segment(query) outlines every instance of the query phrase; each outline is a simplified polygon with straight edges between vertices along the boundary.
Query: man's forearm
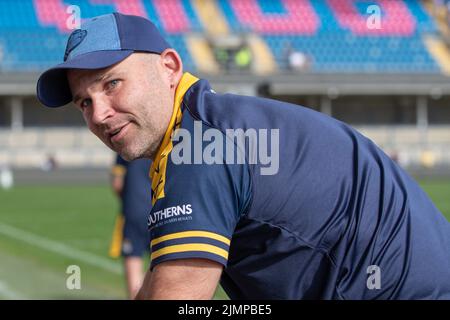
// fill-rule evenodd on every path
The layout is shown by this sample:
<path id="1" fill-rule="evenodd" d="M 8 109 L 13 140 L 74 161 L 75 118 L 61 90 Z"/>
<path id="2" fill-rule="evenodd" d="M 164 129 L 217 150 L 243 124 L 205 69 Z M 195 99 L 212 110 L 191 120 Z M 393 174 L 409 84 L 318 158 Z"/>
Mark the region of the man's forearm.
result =
<path id="1" fill-rule="evenodd" d="M 150 269 L 149 268 L 144 278 L 143 284 L 142 285 L 135 298 L 135 300 L 148 300 L 149 292 L 147 292 L 150 288 L 150 282 L 152 273 Z"/>
<path id="2" fill-rule="evenodd" d="M 180 299 L 193 300 L 199 300 L 212 299 L 218 284 L 223 267 L 219 264 L 215 262 L 202 259 L 191 259 L 185 260 L 169 261 L 156 266 L 152 272 L 148 271 L 145 277 L 142 287 L 135 299 L 175 300 Z"/>

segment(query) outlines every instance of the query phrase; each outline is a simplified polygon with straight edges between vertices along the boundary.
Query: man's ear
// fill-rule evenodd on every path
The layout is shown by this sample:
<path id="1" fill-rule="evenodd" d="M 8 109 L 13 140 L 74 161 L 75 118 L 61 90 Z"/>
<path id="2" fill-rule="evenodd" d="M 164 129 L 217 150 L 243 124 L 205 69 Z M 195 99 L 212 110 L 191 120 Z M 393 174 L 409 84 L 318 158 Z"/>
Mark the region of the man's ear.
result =
<path id="1" fill-rule="evenodd" d="M 176 88 L 182 76 L 183 72 L 183 68 L 182 61 L 178 53 L 173 49 L 168 49 L 164 50 L 161 54 L 161 60 L 165 70 L 168 72 L 169 80 L 172 88 Z"/>

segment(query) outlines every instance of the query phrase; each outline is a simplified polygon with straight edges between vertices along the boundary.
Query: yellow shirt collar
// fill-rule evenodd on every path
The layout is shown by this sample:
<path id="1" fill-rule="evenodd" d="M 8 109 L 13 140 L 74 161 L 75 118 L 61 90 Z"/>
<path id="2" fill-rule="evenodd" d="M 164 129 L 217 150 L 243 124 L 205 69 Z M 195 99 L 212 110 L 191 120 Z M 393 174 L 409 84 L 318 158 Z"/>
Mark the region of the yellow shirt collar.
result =
<path id="1" fill-rule="evenodd" d="M 173 112 L 163 139 L 150 170 L 150 176 L 152 180 L 153 199 L 152 200 L 153 204 L 158 199 L 164 197 L 164 192 L 165 174 L 167 162 L 167 157 L 173 147 L 171 136 L 174 130 L 178 128 L 181 124 L 182 113 L 181 110 L 181 104 L 185 94 L 189 88 L 199 80 L 199 79 L 187 72 L 183 74 L 183 75 L 176 89 L 174 101 Z"/>

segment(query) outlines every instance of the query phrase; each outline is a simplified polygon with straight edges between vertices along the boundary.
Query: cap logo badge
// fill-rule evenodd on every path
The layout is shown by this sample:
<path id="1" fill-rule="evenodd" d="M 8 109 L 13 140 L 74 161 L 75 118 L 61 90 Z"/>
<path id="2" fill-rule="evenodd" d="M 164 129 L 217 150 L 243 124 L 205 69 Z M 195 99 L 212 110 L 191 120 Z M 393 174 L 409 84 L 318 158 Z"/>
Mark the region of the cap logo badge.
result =
<path id="1" fill-rule="evenodd" d="M 87 30 L 78 29 L 74 31 L 73 31 L 68 40 L 66 50 L 65 49 L 64 61 L 66 61 L 70 53 L 83 41 L 87 34 Z"/>

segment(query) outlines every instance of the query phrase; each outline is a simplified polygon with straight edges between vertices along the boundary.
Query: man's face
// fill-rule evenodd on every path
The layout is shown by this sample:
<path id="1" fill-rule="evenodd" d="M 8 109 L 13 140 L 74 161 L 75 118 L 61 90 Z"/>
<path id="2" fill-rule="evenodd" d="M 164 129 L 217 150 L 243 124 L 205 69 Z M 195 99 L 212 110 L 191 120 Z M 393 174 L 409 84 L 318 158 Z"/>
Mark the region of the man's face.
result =
<path id="1" fill-rule="evenodd" d="M 119 63 L 108 68 L 95 70 L 69 70 L 67 74 L 75 105 L 80 109 L 90 130 L 103 141 L 106 145 L 129 161 L 142 157 L 154 158 L 169 123 L 173 108 L 174 90 L 171 85 L 167 71 L 158 54 L 134 53 Z"/>

